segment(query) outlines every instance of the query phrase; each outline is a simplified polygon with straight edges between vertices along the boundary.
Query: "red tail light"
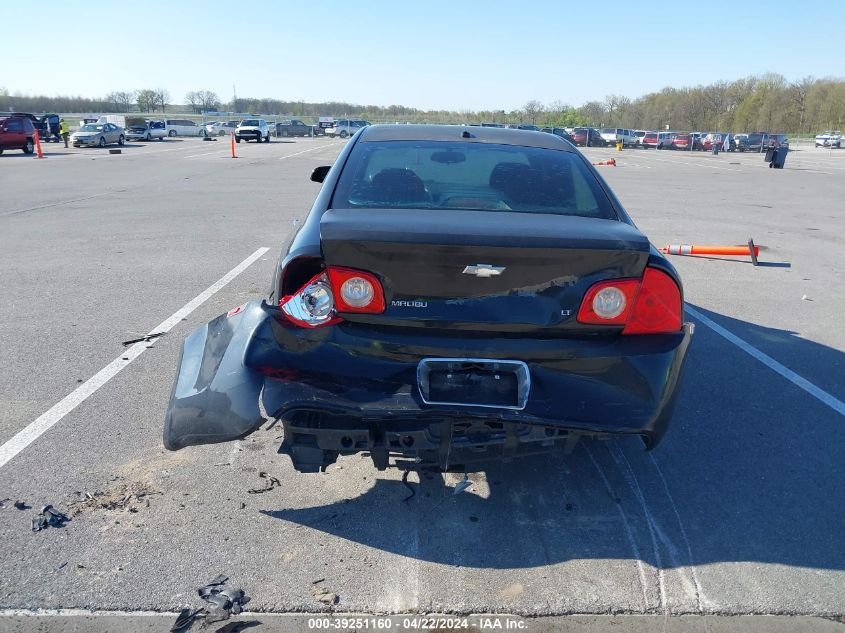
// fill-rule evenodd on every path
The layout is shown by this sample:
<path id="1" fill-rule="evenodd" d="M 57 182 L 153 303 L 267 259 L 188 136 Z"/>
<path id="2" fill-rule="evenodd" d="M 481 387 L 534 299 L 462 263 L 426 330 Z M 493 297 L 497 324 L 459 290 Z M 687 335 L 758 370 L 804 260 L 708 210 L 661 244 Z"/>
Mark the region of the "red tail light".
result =
<path id="1" fill-rule="evenodd" d="M 667 274 L 657 269 L 647 267 L 643 276 L 641 287 L 631 315 L 622 334 L 647 334 L 652 333 L 675 332 L 680 331 L 682 324 L 682 306 L 680 289 L 673 279 Z"/>
<path id="2" fill-rule="evenodd" d="M 607 325 L 624 325 L 623 334 L 644 334 L 674 332 L 681 329 L 681 302 L 680 291 L 676 283 L 669 275 L 655 268 L 646 268 L 642 279 L 619 279 L 606 281 L 595 284 L 587 291 L 578 313 L 577 319 L 580 323 Z"/>
<path id="3" fill-rule="evenodd" d="M 316 328 L 334 324 L 342 321 L 337 312 L 371 313 L 378 314 L 384 312 L 385 304 L 382 286 L 375 276 L 367 272 L 337 267 L 327 267 L 327 269 L 312 277 L 294 294 L 284 296 L 279 303 L 280 308 L 290 322 L 309 328 Z"/>
<path id="4" fill-rule="evenodd" d="M 334 294 L 338 312 L 368 313 L 379 314 L 385 311 L 385 302 L 382 286 L 378 279 L 370 273 L 358 270 L 338 267 L 328 267 L 328 272 Z"/>

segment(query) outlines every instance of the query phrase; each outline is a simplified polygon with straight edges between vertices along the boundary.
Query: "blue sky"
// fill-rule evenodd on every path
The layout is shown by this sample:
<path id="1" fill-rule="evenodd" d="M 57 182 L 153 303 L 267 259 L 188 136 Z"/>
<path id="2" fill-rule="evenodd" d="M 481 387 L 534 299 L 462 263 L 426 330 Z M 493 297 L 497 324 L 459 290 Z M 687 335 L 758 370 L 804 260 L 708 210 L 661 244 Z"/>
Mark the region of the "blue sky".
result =
<path id="1" fill-rule="evenodd" d="M 32 29 L 5 29 L 0 42 L 0 87 L 29 94 L 103 96 L 111 91 L 163 87 L 180 103 L 188 90 L 210 89 L 229 101 L 235 84 L 238 96 L 385 105 L 399 104 L 427 109 L 516 109 L 532 98 L 547 103 L 557 100 L 576 105 L 614 93 L 635 97 L 669 86 L 693 85 L 775 71 L 790 80 L 808 76 L 842 76 L 845 72 L 845 2 L 838 0 L 769 1 L 641 2 L 606 0 L 597 3 L 465 1 L 456 0 L 341 2 L 331 0 L 287 2 L 157 1 L 134 3 L 103 1 L 91 4 L 40 2 L 31 16 Z M 51 7 L 60 12 L 62 27 L 39 28 L 36 14 L 52 15 Z M 149 29 L 129 28 L 134 24 L 151 24 Z"/>

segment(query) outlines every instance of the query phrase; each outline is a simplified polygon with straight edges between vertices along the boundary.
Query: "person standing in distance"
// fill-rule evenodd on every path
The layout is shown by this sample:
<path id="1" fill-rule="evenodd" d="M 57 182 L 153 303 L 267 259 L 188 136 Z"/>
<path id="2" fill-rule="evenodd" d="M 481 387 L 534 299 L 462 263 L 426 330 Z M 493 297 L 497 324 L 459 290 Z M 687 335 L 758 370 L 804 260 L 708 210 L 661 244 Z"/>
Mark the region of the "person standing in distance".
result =
<path id="1" fill-rule="evenodd" d="M 63 139 L 65 148 L 68 148 L 69 128 L 67 124 L 62 117 L 60 120 L 60 127 L 59 132 L 62 139 Z"/>

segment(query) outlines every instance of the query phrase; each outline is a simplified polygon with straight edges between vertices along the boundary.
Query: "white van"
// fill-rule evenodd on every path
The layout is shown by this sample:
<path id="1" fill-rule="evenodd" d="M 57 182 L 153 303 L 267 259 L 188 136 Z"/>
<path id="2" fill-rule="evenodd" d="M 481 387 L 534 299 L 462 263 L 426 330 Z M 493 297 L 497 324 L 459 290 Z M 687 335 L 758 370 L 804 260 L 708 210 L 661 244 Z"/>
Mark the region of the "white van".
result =
<path id="1" fill-rule="evenodd" d="M 181 119 L 169 119 L 165 121 L 165 127 L 168 137 L 183 136 L 203 136 L 203 127 L 191 120 Z"/>

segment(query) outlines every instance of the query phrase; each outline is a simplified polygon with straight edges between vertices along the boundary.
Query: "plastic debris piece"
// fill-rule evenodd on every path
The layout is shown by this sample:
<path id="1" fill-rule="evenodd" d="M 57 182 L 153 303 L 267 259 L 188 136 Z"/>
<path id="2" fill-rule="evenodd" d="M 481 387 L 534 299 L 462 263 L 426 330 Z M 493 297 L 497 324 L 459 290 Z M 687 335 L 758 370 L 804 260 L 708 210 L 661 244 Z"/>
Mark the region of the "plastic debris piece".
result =
<path id="1" fill-rule="evenodd" d="M 244 605 L 250 601 L 243 590 L 222 587 L 228 580 L 227 576 L 219 575 L 206 585 L 198 589 L 198 595 L 204 600 L 213 606 L 206 611 L 206 622 L 215 622 L 228 619 L 232 614 L 236 615 L 242 613 Z"/>
<path id="2" fill-rule="evenodd" d="M 282 486 L 279 479 L 262 471 L 258 473 L 259 477 L 267 480 L 267 485 L 263 488 L 256 488 L 247 490 L 248 494 L 258 494 L 267 492 L 272 490 L 276 487 Z"/>
<path id="3" fill-rule="evenodd" d="M 468 475 L 466 473 L 463 479 L 455 485 L 453 492 L 453 496 L 460 494 L 469 488 L 473 483 L 468 479 Z"/>
<path id="4" fill-rule="evenodd" d="M 254 621 L 236 622 L 229 623 L 218 629 L 213 633 L 239 633 L 246 629 L 261 625 L 261 621 L 253 620 Z"/>
<path id="5" fill-rule="evenodd" d="M 166 332 L 159 332 L 155 333 L 151 333 L 139 338 L 123 341 L 122 344 L 124 346 L 128 346 L 136 343 L 145 342 L 150 342 L 166 334 Z"/>
<path id="6" fill-rule="evenodd" d="M 188 628 L 193 622 L 204 610 L 201 608 L 193 611 L 189 608 L 183 608 L 170 630 L 170 633 L 180 633 Z"/>
<path id="7" fill-rule="evenodd" d="M 44 506 L 39 514 L 32 518 L 32 532 L 38 532 L 50 527 L 64 527 L 64 523 L 70 519 L 64 514 L 54 509 L 50 504 Z"/>

